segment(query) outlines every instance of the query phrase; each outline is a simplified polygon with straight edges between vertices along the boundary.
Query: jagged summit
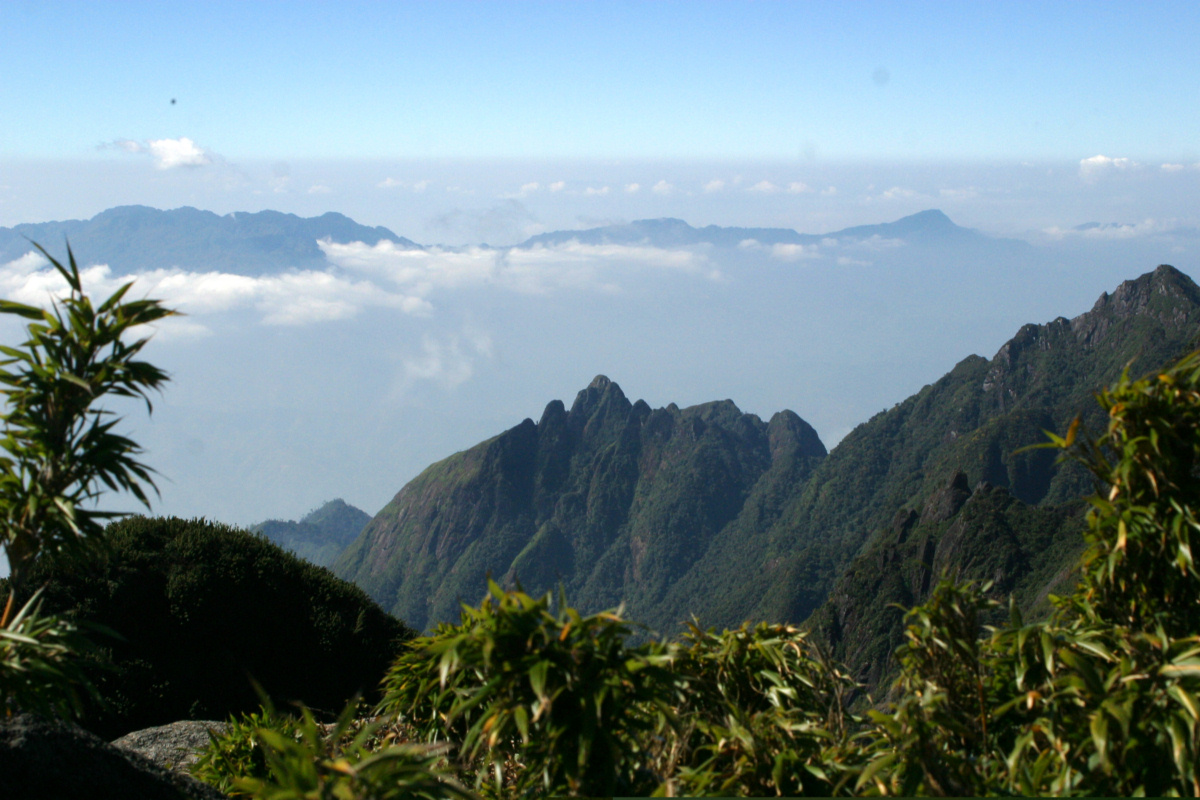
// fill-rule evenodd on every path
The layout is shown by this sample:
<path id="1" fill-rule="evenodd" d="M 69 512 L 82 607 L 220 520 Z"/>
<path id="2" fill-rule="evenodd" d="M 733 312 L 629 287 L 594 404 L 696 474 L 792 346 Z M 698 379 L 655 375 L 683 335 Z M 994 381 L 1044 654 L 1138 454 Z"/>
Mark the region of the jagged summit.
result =
<path id="1" fill-rule="evenodd" d="M 536 425 L 529 419 L 494 438 L 433 465 L 404 487 L 335 564 L 335 571 L 355 581 L 400 617 L 421 628 L 457 617 L 460 600 L 473 600 L 488 573 L 537 594 L 563 584 L 575 603 L 596 609 L 627 603 L 630 615 L 660 623 L 663 597 L 677 579 L 740 514 L 763 515 L 761 495 L 800 485 L 827 452 L 813 428 L 792 412 L 779 412 L 768 424 L 725 399 L 689 407 L 651 408 L 643 399 L 632 404 L 615 381 L 600 374 L 578 393 L 568 412 L 561 400 L 550 401 Z"/>
<path id="2" fill-rule="evenodd" d="M 1169 264 L 1160 264 L 1156 269 L 1137 278 L 1123 282 L 1111 293 L 1105 292 L 1100 296 L 1092 310 L 1093 312 L 1107 308 L 1118 314 L 1127 315 L 1141 312 L 1154 302 L 1155 297 L 1184 299 L 1194 305 L 1200 305 L 1200 287 L 1189 277 Z"/>

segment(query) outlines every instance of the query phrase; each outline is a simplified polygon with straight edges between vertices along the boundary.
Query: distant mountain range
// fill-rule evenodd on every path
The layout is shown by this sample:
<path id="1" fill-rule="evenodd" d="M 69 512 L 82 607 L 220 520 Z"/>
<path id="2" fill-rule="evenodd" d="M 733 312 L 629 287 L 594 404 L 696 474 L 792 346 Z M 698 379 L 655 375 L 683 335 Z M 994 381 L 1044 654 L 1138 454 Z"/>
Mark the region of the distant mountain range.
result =
<path id="1" fill-rule="evenodd" d="M 341 552 L 356 539 L 371 518 L 367 513 L 345 502 L 339 498 L 325 503 L 297 521 L 270 520 L 251 526 L 250 531 L 263 534 L 268 539 L 304 559 L 319 566 L 330 566 Z"/>
<path id="2" fill-rule="evenodd" d="M 274 211 L 240 212 L 222 215 L 187 207 L 164 211 L 144 206 L 121 206 L 104 211 L 91 219 L 25 224 L 0 229 L 0 265 L 31 252 L 34 241 L 61 256 L 67 240 L 84 264 L 106 263 L 117 275 L 173 267 L 199 271 L 219 271 L 254 276 L 294 269 L 323 269 L 330 266 L 317 242 L 326 239 L 339 243 L 362 242 L 372 246 L 385 239 L 407 249 L 422 246 L 384 227 L 366 227 L 336 212 L 309 219 Z M 785 228 L 693 227 L 678 219 L 653 219 L 582 230 L 555 231 L 534 236 L 516 247 L 556 246 L 574 241 L 584 244 L 642 245 L 664 248 L 704 245 L 732 248 L 750 241 L 767 246 L 784 244 L 815 245 L 831 238 L 846 243 L 882 238 L 932 248 L 955 247 L 966 255 L 980 251 L 1009 252 L 1031 247 L 1018 240 L 996 238 L 956 225 L 939 210 L 928 210 L 888 223 L 855 227 L 824 234 L 803 234 Z"/>
<path id="3" fill-rule="evenodd" d="M 601 376 L 578 394 L 570 409 L 551 401 L 538 423 L 531 420 L 431 466 L 401 489 L 334 564 L 335 573 L 362 586 L 380 603 L 419 629 L 457 617 L 459 600 L 477 601 L 487 574 L 538 593 L 563 585 L 572 601 L 589 610 L 625 604 L 627 615 L 669 635 L 694 614 L 703 625 L 734 626 L 747 619 L 811 621 L 861 676 L 875 681 L 885 674 L 899 628 L 888 603 L 921 601 L 940 572 L 992 579 L 1032 612 L 1055 584 L 1069 578 L 1069 565 L 1081 546 L 1081 498 L 1092 486 L 1079 469 L 1059 464 L 1050 450 L 1020 451 L 1081 416 L 1094 430 L 1103 425 L 1091 394 L 1129 367 L 1135 374 L 1156 368 L 1194 347 L 1200 330 L 1200 288 L 1176 269 L 1161 267 L 1102 296 L 1084 315 L 1024 327 L 990 359 L 970 355 L 939 381 L 857 427 L 827 455 L 815 431 L 791 411 L 778 412 L 767 424 L 725 400 L 682 409 L 629 402 L 616 384 Z"/>
<path id="4" fill-rule="evenodd" d="M 927 210 L 903 218 L 895 222 L 854 227 L 823 234 L 803 234 L 791 229 L 726 227 L 711 225 L 696 229 L 680 219 L 668 218 L 643 220 L 582 230 L 555 231 L 534 236 L 518 245 L 524 247 L 557 245 L 573 241 L 589 245 L 648 245 L 660 247 L 672 247 L 703 244 L 733 248 L 749 240 L 765 245 L 786 244 L 813 245 L 827 239 L 858 241 L 871 238 L 898 239 L 916 243 L 954 244 L 1015 241 L 994 239 L 974 230 L 955 225 L 941 210 Z"/>
<path id="5" fill-rule="evenodd" d="M 323 269 L 329 265 L 316 242 L 327 238 L 340 243 L 361 241 L 373 246 L 385 238 L 408 248 L 416 244 L 382 227 L 364 227 L 343 215 L 331 212 L 311 219 L 275 211 L 237 212 L 221 216 L 211 212 L 186 207 L 165 211 L 143 206 L 123 206 L 105 210 L 91 219 L 16 225 L 11 228 L 0 228 L 0 263 L 7 263 L 33 250 L 31 239 L 55 254 L 65 254 L 64 240 L 68 240 L 77 256 L 86 264 L 107 263 L 117 275 L 170 267 L 251 275 L 267 274 L 291 268 Z"/>

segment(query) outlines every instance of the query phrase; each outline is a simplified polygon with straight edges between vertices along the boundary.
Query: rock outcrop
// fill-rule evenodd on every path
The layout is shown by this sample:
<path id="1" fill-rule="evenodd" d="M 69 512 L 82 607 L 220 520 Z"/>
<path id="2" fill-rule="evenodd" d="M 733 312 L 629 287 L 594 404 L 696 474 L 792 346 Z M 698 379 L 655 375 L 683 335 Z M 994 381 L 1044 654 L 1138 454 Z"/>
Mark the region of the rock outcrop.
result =
<path id="1" fill-rule="evenodd" d="M 132 732 L 112 741 L 112 745 L 136 753 L 163 768 L 178 773 L 189 774 L 190 767 L 198 758 L 200 752 L 210 741 L 209 733 L 220 735 L 228 728 L 228 723 L 208 720 L 183 720 L 155 727 Z"/>
<path id="2" fill-rule="evenodd" d="M 80 800 L 228 800 L 220 791 L 188 776 L 170 771 L 131 751 L 117 747 L 70 723 L 23 714 L 0 721 L 0 797 L 16 800 L 23 798 L 55 798 Z"/>

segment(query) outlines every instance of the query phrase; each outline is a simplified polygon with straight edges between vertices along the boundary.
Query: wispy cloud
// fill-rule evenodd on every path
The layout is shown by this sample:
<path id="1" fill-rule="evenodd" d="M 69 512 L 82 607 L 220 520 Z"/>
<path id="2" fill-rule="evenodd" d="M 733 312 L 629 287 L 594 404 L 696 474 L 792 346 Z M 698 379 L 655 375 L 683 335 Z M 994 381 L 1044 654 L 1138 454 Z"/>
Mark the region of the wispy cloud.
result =
<path id="1" fill-rule="evenodd" d="M 705 184 L 704 188 L 704 192 L 709 193 L 714 193 L 723 190 L 725 186 L 725 181 L 718 179 L 714 179 Z"/>
<path id="2" fill-rule="evenodd" d="M 501 195 L 501 197 L 507 199 L 523 199 L 537 192 L 541 189 L 540 182 L 528 182 L 522 185 L 517 192 Z"/>
<path id="3" fill-rule="evenodd" d="M 447 388 L 453 388 L 465 382 L 473 375 L 476 357 L 491 357 L 492 349 L 490 336 L 468 333 L 461 337 L 456 336 L 440 339 L 427 335 L 423 336 L 420 353 L 403 359 L 403 367 L 406 379 L 410 381 L 426 380 L 438 383 Z"/>
<path id="4" fill-rule="evenodd" d="M 529 294 L 542 294 L 565 289 L 611 291 L 619 290 L 620 278 L 640 269 L 671 270 L 715 279 L 720 277 L 704 254 L 690 250 L 621 245 L 587 245 L 574 240 L 560 245 L 499 249 L 477 247 L 404 249 L 385 239 L 373 246 L 359 242 L 348 244 L 325 241 L 318 243 L 332 264 L 376 281 L 389 283 L 404 293 L 426 298 L 437 291 L 487 285 Z"/>
<path id="5" fill-rule="evenodd" d="M 798 181 L 790 182 L 787 188 L 788 193 L 797 194 L 814 192 L 814 190 L 805 183 Z"/>
<path id="6" fill-rule="evenodd" d="M 652 187 L 652 191 L 661 195 L 670 195 L 674 189 L 674 186 L 664 179 L 659 181 Z"/>
<path id="7" fill-rule="evenodd" d="M 1105 240 L 1129 239 L 1166 234 L 1179 229 L 1178 220 L 1172 219 L 1159 220 L 1148 218 L 1140 222 L 1132 223 L 1088 223 L 1070 228 L 1052 227 L 1044 229 L 1043 233 L 1054 239 L 1062 239 L 1070 237 Z"/>
<path id="8" fill-rule="evenodd" d="M 767 194 L 779 191 L 779 187 L 773 183 L 767 180 L 763 180 L 748 188 L 747 191 Z"/>
<path id="9" fill-rule="evenodd" d="M 916 191 L 906 188 L 898 186 L 893 186 L 882 193 L 880 197 L 885 200 L 906 199 L 910 199 L 919 195 Z"/>
<path id="10" fill-rule="evenodd" d="M 610 186 L 604 186 L 600 187 L 586 187 L 584 194 L 590 196 L 603 196 L 609 194 L 610 190 Z"/>
<path id="11" fill-rule="evenodd" d="M 632 183 L 626 184 L 624 188 L 625 192 L 632 194 L 639 192 L 641 188 L 640 183 Z"/>

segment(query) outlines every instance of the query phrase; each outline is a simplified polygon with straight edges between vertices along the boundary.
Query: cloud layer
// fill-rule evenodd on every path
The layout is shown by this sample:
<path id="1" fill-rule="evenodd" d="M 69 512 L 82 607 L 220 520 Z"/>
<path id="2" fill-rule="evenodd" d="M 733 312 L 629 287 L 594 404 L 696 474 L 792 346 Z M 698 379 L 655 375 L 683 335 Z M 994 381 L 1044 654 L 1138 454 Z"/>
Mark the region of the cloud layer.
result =
<path id="1" fill-rule="evenodd" d="M 385 239 L 373 246 L 360 242 L 341 244 L 326 240 L 318 243 L 330 265 L 326 270 L 293 270 L 270 275 L 250 276 L 216 271 L 158 269 L 134 274 L 136 295 L 156 297 L 188 315 L 186 326 L 168 325 L 180 333 L 195 335 L 209 332 L 208 316 L 230 312 L 250 312 L 262 325 L 304 325 L 349 319 L 368 309 L 390 309 L 416 318 L 434 314 L 436 295 L 479 287 L 541 296 L 558 291 L 620 292 L 623 282 L 641 271 L 666 272 L 718 280 L 721 276 L 704 253 L 692 250 L 620 245 L 589 245 L 571 241 L 560 245 L 497 249 L 487 247 L 407 249 Z M 64 281 L 41 255 L 32 252 L 0 267 L 0 295 L 30 305 L 44 305 L 67 291 Z M 131 278 L 115 275 L 108 265 L 86 266 L 82 276 L 88 292 L 105 297 Z M 442 365 L 454 360 L 455 349 L 448 345 L 442 351 L 425 353 L 426 362 L 437 357 Z"/>

